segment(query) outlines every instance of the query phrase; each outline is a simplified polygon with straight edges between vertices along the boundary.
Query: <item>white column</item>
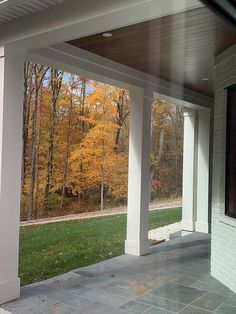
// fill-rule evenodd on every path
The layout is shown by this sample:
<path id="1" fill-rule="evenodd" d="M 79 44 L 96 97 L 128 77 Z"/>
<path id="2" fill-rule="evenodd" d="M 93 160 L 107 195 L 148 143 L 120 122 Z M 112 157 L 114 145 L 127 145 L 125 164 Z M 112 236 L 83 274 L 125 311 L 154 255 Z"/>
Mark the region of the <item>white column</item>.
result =
<path id="1" fill-rule="evenodd" d="M 130 92 L 131 102 L 130 140 L 129 143 L 129 164 L 128 187 L 128 201 L 127 224 L 127 238 L 125 242 L 125 253 L 139 256 L 147 254 L 149 251 L 148 232 L 149 206 L 149 193 L 150 167 L 149 163 L 150 159 L 150 143 L 151 121 L 151 109 L 152 99 L 144 97 L 143 91 L 139 90 L 133 90 Z"/>
<path id="2" fill-rule="evenodd" d="M 208 233 L 210 230 L 209 220 L 210 216 L 209 209 L 209 158 L 210 136 L 210 110 L 203 110 L 198 112 L 198 141 L 197 174 L 197 208 L 196 231 L 201 232 Z"/>
<path id="3" fill-rule="evenodd" d="M 22 118 L 23 96 L 23 62 L 15 56 L 10 49 L 0 45 L 0 304 L 19 297 L 20 293 L 20 281 L 18 277 L 18 258 L 19 236 L 20 195 L 21 170 L 22 144 Z"/>
<path id="4" fill-rule="evenodd" d="M 197 114 L 194 110 L 185 110 L 184 115 L 184 137 L 183 160 L 183 184 L 182 207 L 182 231 L 186 231 L 191 232 L 195 230 L 196 210 L 196 179 L 197 181 L 196 173 L 197 151 L 197 131 L 198 127 Z"/>

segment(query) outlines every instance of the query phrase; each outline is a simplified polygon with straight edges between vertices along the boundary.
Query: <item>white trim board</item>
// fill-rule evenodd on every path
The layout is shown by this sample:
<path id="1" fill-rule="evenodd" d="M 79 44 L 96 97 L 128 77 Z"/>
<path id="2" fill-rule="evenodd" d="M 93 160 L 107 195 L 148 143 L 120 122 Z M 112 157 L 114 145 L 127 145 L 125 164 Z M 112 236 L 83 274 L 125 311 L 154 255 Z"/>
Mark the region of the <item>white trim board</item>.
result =
<path id="1" fill-rule="evenodd" d="M 1 25 L 0 34 L 0 45 L 17 42 L 19 45 L 27 50 L 47 46 L 90 35 L 130 25 L 152 19 L 185 11 L 204 6 L 199 0 L 109 0 L 90 0 L 84 1 L 72 0 L 66 2 L 59 6 L 54 8 L 50 8 L 39 13 L 32 14 L 27 17 L 5 25 Z"/>
<path id="2" fill-rule="evenodd" d="M 129 89 L 138 88 L 144 89 L 147 96 L 153 97 L 153 92 L 184 101 L 184 105 L 193 109 L 209 108 L 213 107 L 214 99 L 183 87 L 179 85 L 169 82 L 121 64 L 68 44 L 64 43 L 52 47 L 42 48 L 28 54 L 27 58 L 32 61 L 40 63 L 49 66 L 60 68 L 67 72 L 85 76 L 91 79 L 97 80 L 105 83 Z"/>

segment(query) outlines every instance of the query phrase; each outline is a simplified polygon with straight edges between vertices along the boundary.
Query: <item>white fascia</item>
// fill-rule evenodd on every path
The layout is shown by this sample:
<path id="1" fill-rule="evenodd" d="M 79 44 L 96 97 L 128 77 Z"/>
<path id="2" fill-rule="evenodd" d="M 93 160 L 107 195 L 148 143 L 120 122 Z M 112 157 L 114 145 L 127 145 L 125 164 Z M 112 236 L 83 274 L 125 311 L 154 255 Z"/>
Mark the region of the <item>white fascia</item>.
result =
<path id="1" fill-rule="evenodd" d="M 44 47 L 63 42 L 73 39 L 111 30 L 156 18 L 181 12 L 200 7 L 204 4 L 197 0 L 102 0 L 89 0 L 85 1 L 71 0 L 64 3 L 57 7 L 48 9 L 38 13 L 32 14 L 26 17 L 5 25 L 1 25 L 0 34 L 0 44 L 11 43 L 16 42 L 28 50 L 40 47 Z"/>

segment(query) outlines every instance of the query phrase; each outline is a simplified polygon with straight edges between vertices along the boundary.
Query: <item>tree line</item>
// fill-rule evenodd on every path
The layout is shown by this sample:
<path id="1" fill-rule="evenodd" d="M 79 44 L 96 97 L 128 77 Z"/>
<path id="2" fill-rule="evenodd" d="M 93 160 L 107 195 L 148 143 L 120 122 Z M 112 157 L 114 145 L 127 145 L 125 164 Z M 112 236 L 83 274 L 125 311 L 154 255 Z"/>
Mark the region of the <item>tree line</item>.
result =
<path id="1" fill-rule="evenodd" d="M 125 204 L 127 199 L 128 149 L 130 106 L 129 92 L 122 88 L 112 86 L 91 80 L 82 76 L 65 73 L 58 69 L 50 68 L 26 61 L 24 69 L 23 138 L 21 201 L 21 219 L 31 219 L 100 209 L 103 210 L 105 206 L 115 206 Z M 150 181 L 152 199 L 173 197 L 181 195 L 182 169 L 183 117 L 181 108 L 161 101 L 153 101 L 152 110 L 152 125 Z"/>

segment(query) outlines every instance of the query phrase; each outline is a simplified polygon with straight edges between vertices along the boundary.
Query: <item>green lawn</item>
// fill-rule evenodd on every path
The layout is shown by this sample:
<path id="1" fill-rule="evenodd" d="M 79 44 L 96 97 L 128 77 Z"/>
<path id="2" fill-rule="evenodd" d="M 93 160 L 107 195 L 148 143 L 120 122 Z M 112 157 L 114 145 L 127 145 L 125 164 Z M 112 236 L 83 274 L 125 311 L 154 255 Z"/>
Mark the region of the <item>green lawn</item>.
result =
<path id="1" fill-rule="evenodd" d="M 61 222 L 44 225 L 21 227 L 20 240 L 20 270 L 21 284 L 24 285 L 52 277 L 66 272 L 70 270 L 96 263 L 124 253 L 124 246 L 126 223 L 126 214 L 107 217 L 95 218 L 82 221 Z M 154 211 L 150 212 L 150 229 L 176 222 L 181 220 L 181 208 L 176 209 L 169 209 Z"/>

